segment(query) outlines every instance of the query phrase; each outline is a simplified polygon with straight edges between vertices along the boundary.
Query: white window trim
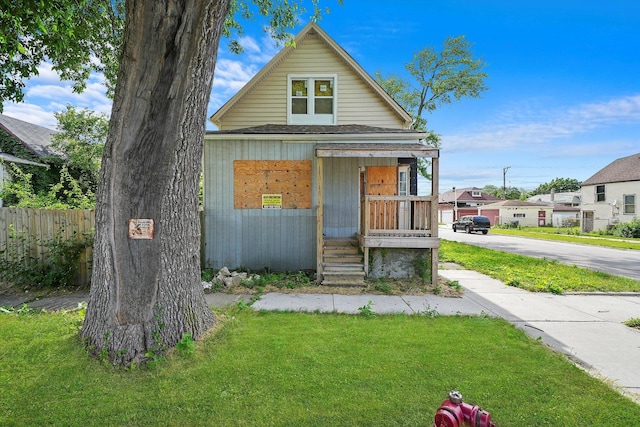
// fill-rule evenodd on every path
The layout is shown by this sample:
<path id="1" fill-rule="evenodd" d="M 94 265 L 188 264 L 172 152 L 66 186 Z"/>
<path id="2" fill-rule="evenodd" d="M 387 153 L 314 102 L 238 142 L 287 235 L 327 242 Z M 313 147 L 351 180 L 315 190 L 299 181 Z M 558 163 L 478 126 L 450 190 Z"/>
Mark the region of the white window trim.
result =
<path id="1" fill-rule="evenodd" d="M 628 215 L 635 216 L 637 211 L 636 206 L 637 201 L 636 199 L 636 195 L 634 194 L 623 194 L 622 201 L 622 214 L 624 215 Z M 634 200 L 633 199 L 633 204 L 628 204 L 633 207 L 633 211 L 635 212 L 629 213 L 626 212 L 626 205 L 627 207 L 626 201 L 626 197 L 630 197 L 628 196 L 632 196 Z"/>
<path id="2" fill-rule="evenodd" d="M 594 187 L 594 199 L 595 203 L 606 203 L 606 185 L 604 184 L 599 184 Z M 598 193 L 598 187 L 599 187 L 601 186 L 603 187 L 603 191 L 602 193 Z M 599 194 L 603 194 L 603 200 L 598 200 L 598 196 Z"/>
<path id="3" fill-rule="evenodd" d="M 311 73 L 309 74 L 289 74 L 287 77 L 287 124 L 292 125 L 300 124 L 309 125 L 337 125 L 338 89 L 338 74 Z M 310 79 L 314 80 L 319 79 L 333 79 L 333 114 L 292 114 L 291 111 L 292 108 L 291 103 L 292 98 L 291 87 L 292 80 L 307 80 Z M 312 110 L 313 106 L 314 95 L 312 91 L 308 91 L 308 111 Z M 308 85 L 313 89 L 314 85 Z"/>

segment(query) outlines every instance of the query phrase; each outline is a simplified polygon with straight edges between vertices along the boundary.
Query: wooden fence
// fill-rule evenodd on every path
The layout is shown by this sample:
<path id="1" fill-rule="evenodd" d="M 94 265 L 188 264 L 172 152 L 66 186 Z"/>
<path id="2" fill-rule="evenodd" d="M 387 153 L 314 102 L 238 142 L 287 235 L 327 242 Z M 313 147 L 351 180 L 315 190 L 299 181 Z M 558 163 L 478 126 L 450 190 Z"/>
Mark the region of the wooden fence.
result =
<path id="1" fill-rule="evenodd" d="M 60 210 L 9 208 L 0 208 L 0 250 L 6 251 L 10 244 L 15 244 L 19 254 L 29 255 L 35 258 L 41 259 L 46 251 L 45 243 L 58 236 L 64 240 L 75 238 L 82 239 L 87 232 L 92 234 L 95 224 L 94 210 Z M 76 285 L 86 285 L 90 282 L 91 274 L 91 251 L 89 247 L 80 258 L 76 280 Z M 19 239 L 11 238 L 12 234 L 23 235 L 26 239 Z M 9 255 L 5 251 L 5 256 Z"/>

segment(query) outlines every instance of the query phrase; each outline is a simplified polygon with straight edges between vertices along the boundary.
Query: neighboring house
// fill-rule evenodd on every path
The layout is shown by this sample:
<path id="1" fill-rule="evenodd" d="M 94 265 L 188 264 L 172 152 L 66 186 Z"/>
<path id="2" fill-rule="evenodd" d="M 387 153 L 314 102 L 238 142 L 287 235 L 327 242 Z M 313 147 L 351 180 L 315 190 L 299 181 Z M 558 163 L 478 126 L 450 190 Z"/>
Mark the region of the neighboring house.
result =
<path id="1" fill-rule="evenodd" d="M 581 203 L 581 191 L 565 192 L 556 192 L 552 190 L 549 194 L 539 194 L 529 197 L 526 201 L 534 203 L 540 203 L 555 204 L 574 207 L 580 207 Z"/>
<path id="2" fill-rule="evenodd" d="M 443 223 L 451 223 L 462 216 L 469 215 L 479 215 L 479 208 L 485 205 L 503 200 L 501 198 L 485 193 L 481 189 L 474 187 L 458 189 L 440 194 L 438 207 L 439 213 L 439 221 Z"/>
<path id="3" fill-rule="evenodd" d="M 295 38 L 295 47 L 285 47 L 232 98 L 210 118 L 219 130 L 206 133 L 204 152 L 204 237 L 203 258 L 208 268 L 240 267 L 281 271 L 316 270 L 319 283 L 361 284 L 363 277 L 405 277 L 417 272 L 430 271 L 432 281 L 437 281 L 438 245 L 436 209 L 439 151 L 423 144 L 426 133 L 408 129 L 413 119 L 360 66 L 354 59 L 315 23 L 309 23 Z M 432 160 L 432 196 L 417 197 L 415 165 L 418 157 Z"/>
<path id="4" fill-rule="evenodd" d="M 585 232 L 590 232 L 596 230 L 606 230 L 619 223 L 629 222 L 638 217 L 638 198 L 640 194 L 640 153 L 617 159 L 602 169 L 582 183 L 581 229 Z"/>
<path id="5" fill-rule="evenodd" d="M 37 162 L 37 160 L 48 156 L 58 155 L 52 147 L 52 136 L 55 131 L 36 125 L 8 116 L 0 114 L 0 188 L 10 177 L 5 167 L 5 163 L 13 163 L 44 167 L 48 166 Z M 0 208 L 2 205 L 2 200 L 0 200 Z"/>
<path id="6" fill-rule="evenodd" d="M 492 225 L 501 224 L 510 224 L 522 226 L 548 226 L 552 225 L 552 220 L 553 206 L 539 203 L 533 203 L 517 200 L 506 200 L 486 205 L 479 208 L 479 215 L 488 216 Z"/>
<path id="7" fill-rule="evenodd" d="M 550 194 L 540 194 L 532 196 L 527 199 L 528 202 L 545 204 L 553 206 L 553 210 L 552 225 L 556 227 L 577 226 L 580 220 L 581 191 L 569 192 L 556 192 L 552 190 Z"/>

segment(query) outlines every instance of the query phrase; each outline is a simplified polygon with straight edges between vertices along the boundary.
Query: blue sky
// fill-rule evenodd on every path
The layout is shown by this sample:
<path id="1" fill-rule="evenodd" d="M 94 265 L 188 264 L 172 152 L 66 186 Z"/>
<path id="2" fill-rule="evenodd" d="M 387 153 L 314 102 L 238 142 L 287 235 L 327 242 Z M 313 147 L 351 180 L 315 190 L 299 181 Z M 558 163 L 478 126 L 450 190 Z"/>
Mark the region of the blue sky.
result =
<path id="1" fill-rule="evenodd" d="M 341 7 L 336 0 L 325 0 L 320 3 L 331 8 L 318 24 L 350 53 L 367 72 L 406 74 L 404 66 L 418 50 L 429 45 L 440 50 L 446 37 L 463 35 L 472 43 L 474 55 L 487 63 L 489 89 L 478 99 L 468 99 L 441 107 L 428 117 L 428 126 L 442 137 L 440 168 L 440 191 L 488 184 L 502 186 L 503 168 L 510 167 L 506 175 L 506 185 L 530 190 L 556 177 L 585 180 L 615 159 L 640 152 L 640 2 L 633 0 L 600 1 L 582 0 L 493 1 L 489 0 L 345 0 Z M 52 128 L 57 124 L 52 112 L 64 110 L 67 103 L 109 114 L 111 102 L 105 97 L 101 76 L 93 76 L 86 91 L 79 95 L 72 93 L 68 82 L 61 82 L 49 66 L 43 65 L 40 76 L 28 82 L 25 103 L 4 105 L 4 114 Z M 262 30 L 260 20 L 245 24 L 246 32 L 240 40 L 246 52 L 239 56 L 227 52 L 225 39 L 221 44 L 209 109 L 211 115 L 280 50 Z M 306 22 L 307 16 L 302 15 L 296 34 Z"/>

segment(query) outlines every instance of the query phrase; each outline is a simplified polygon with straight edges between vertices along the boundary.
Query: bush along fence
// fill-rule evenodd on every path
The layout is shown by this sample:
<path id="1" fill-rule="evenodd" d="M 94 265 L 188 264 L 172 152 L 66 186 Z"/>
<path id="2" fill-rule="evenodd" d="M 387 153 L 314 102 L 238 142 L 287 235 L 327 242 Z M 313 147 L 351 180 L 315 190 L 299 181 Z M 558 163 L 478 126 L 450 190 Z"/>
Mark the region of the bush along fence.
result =
<path id="1" fill-rule="evenodd" d="M 25 289 L 52 288 L 63 286 L 86 286 L 90 283 L 92 259 L 91 251 L 95 224 L 94 210 L 61 210 L 10 208 L 0 208 L 0 280 L 12 283 Z"/>

